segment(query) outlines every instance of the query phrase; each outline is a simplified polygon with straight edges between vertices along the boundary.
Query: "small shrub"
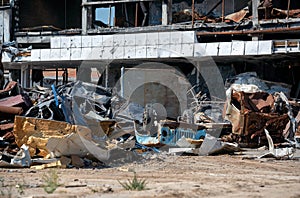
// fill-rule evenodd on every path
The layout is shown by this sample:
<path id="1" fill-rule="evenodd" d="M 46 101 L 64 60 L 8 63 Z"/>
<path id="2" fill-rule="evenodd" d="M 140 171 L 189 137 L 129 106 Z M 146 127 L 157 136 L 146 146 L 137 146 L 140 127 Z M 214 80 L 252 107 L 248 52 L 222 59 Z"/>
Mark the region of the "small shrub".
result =
<path id="1" fill-rule="evenodd" d="M 136 172 L 134 172 L 134 176 L 132 180 L 127 179 L 129 180 L 128 181 L 123 183 L 119 181 L 118 181 L 122 186 L 124 189 L 129 190 L 139 190 L 137 191 L 145 190 L 146 188 L 146 183 L 147 185 L 146 179 L 142 179 L 138 180 L 136 174 Z"/>
<path id="2" fill-rule="evenodd" d="M 59 178 L 56 170 L 52 170 L 47 173 L 49 174 L 45 174 L 43 177 L 43 179 L 45 183 L 43 189 L 44 187 L 45 192 L 50 193 L 48 194 L 52 193 L 56 190 L 59 185 L 58 180 Z"/>

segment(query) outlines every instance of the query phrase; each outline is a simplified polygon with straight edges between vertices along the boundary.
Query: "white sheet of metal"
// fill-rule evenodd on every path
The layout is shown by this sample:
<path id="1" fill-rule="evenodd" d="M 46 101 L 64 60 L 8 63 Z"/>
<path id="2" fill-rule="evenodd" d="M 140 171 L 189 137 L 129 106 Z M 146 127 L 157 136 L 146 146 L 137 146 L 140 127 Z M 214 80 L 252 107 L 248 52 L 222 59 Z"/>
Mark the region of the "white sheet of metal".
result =
<path id="1" fill-rule="evenodd" d="M 149 46 L 154 46 L 158 45 L 159 41 L 159 39 L 158 32 L 154 32 L 152 33 L 146 33 L 147 37 L 146 35 L 147 39 L 146 37 L 146 45 Z"/>
<path id="2" fill-rule="evenodd" d="M 170 45 L 168 44 L 164 44 L 166 45 L 158 45 L 157 52 L 159 58 L 166 58 L 170 57 L 171 53 L 170 49 Z"/>
<path id="3" fill-rule="evenodd" d="M 42 49 L 40 50 L 41 54 L 40 53 L 41 56 L 41 61 L 49 61 L 50 59 L 50 49 Z"/>
<path id="4" fill-rule="evenodd" d="M 182 43 L 182 32 L 176 31 L 174 32 L 172 32 L 170 36 L 171 37 L 170 42 L 172 44 L 178 44 Z"/>
<path id="5" fill-rule="evenodd" d="M 245 44 L 244 41 L 233 41 L 232 44 L 231 51 L 231 55 L 244 55 L 245 48 Z"/>
<path id="6" fill-rule="evenodd" d="M 134 58 L 136 57 L 135 46 L 125 46 L 124 49 L 124 59 L 129 59 Z"/>
<path id="7" fill-rule="evenodd" d="M 60 37 L 61 40 L 60 44 L 61 42 L 60 46 L 61 44 L 60 48 L 67 49 L 65 48 L 70 48 L 71 42 L 71 41 L 70 37 L 62 36 L 64 37 Z"/>
<path id="8" fill-rule="evenodd" d="M 158 53 L 157 46 L 147 46 L 147 54 L 146 58 L 157 58 L 158 57 Z"/>
<path id="9" fill-rule="evenodd" d="M 102 59 L 112 59 L 113 55 L 113 47 L 105 47 L 107 46 L 103 47 L 103 54 Z"/>
<path id="10" fill-rule="evenodd" d="M 92 55 L 92 48 L 82 48 L 81 55 L 81 60 L 90 60 L 90 59 Z"/>
<path id="11" fill-rule="evenodd" d="M 272 54 L 273 49 L 272 48 L 273 44 L 271 40 L 269 41 L 259 41 L 258 55 L 268 55 Z"/>
<path id="12" fill-rule="evenodd" d="M 218 56 L 227 56 L 231 55 L 232 43 L 233 42 L 220 42 L 219 45 L 219 51 Z"/>
<path id="13" fill-rule="evenodd" d="M 61 41 L 60 37 L 51 37 L 50 40 L 50 47 L 53 49 L 61 48 Z"/>
<path id="14" fill-rule="evenodd" d="M 147 51 L 146 46 L 136 46 L 135 50 L 136 58 L 145 58 L 147 55 Z"/>
<path id="15" fill-rule="evenodd" d="M 115 45 L 113 55 L 113 59 L 123 59 L 124 57 L 124 46 L 122 46 L 116 47 Z"/>
<path id="16" fill-rule="evenodd" d="M 70 44 L 71 48 L 81 48 L 82 46 L 82 37 L 80 36 L 72 36 L 70 39 Z"/>
<path id="17" fill-rule="evenodd" d="M 147 40 L 146 41 L 147 35 L 146 33 L 139 33 L 135 35 L 136 45 L 137 46 L 146 46 Z"/>
<path id="18" fill-rule="evenodd" d="M 170 44 L 170 40 L 171 34 L 170 32 L 159 32 L 158 34 L 159 38 L 158 43 L 159 45 L 163 45 Z"/>
<path id="19" fill-rule="evenodd" d="M 61 49 L 50 49 L 50 58 L 48 58 L 52 61 L 57 60 L 61 60 Z"/>
<path id="20" fill-rule="evenodd" d="M 92 44 L 91 42 L 92 47 L 102 47 L 103 45 L 103 36 L 101 35 L 95 35 L 97 36 L 92 36 Z"/>
<path id="21" fill-rule="evenodd" d="M 125 34 L 124 37 L 125 43 L 124 41 L 124 46 L 135 46 L 136 44 L 135 38 L 135 34 Z"/>
<path id="22" fill-rule="evenodd" d="M 65 48 L 67 49 L 61 49 L 60 52 L 60 60 L 70 60 L 71 58 L 71 53 L 70 48 Z"/>
<path id="23" fill-rule="evenodd" d="M 194 53 L 194 44 L 190 43 L 191 44 L 187 44 L 183 43 L 181 49 L 181 56 L 186 57 L 193 57 Z"/>
<path id="24" fill-rule="evenodd" d="M 120 46 L 124 46 L 125 42 L 125 35 L 123 34 L 117 34 L 113 35 L 113 44 L 114 42 L 113 46 L 118 46 L 116 47 Z"/>
<path id="25" fill-rule="evenodd" d="M 71 48 L 71 52 L 70 57 L 71 60 L 81 60 L 81 54 L 82 48 Z"/>
<path id="26" fill-rule="evenodd" d="M 34 61 L 32 62 L 36 61 L 40 61 L 41 59 L 41 50 L 39 49 L 32 49 L 31 52 L 31 61 Z"/>
<path id="27" fill-rule="evenodd" d="M 258 53 L 258 41 L 245 41 L 245 55 L 257 55 Z"/>
<path id="28" fill-rule="evenodd" d="M 207 43 L 195 43 L 194 46 L 194 57 L 201 57 L 206 55 L 206 47 Z"/>
<path id="29" fill-rule="evenodd" d="M 182 43 L 196 43 L 197 41 L 195 31 L 184 31 L 186 32 L 182 32 Z"/>
<path id="30" fill-rule="evenodd" d="M 179 43 L 177 44 L 170 44 L 170 57 L 181 57 L 181 44 Z"/>
<path id="31" fill-rule="evenodd" d="M 113 46 L 113 35 L 103 35 L 103 46 Z"/>
<path id="32" fill-rule="evenodd" d="M 92 48 L 91 51 L 90 55 L 88 55 L 87 60 L 96 60 L 103 59 L 103 54 L 104 48 L 102 47 L 95 47 L 97 48 Z"/>
<path id="33" fill-rule="evenodd" d="M 92 45 L 92 36 L 82 36 L 81 40 L 82 42 L 82 47 L 84 48 L 93 46 Z"/>
<path id="34" fill-rule="evenodd" d="M 219 52 L 219 44 L 218 42 L 216 43 L 207 43 L 206 48 L 206 56 L 218 56 Z M 228 50 L 230 50 L 229 48 Z"/>

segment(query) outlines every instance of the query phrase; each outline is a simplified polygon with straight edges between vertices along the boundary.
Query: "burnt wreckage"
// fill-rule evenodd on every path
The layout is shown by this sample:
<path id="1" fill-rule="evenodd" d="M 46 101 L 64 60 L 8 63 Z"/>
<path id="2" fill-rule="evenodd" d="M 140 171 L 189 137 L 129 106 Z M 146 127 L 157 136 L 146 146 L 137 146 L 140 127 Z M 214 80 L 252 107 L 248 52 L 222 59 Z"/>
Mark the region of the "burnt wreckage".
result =
<path id="1" fill-rule="evenodd" d="M 0 84 L 0 166 L 28 167 L 37 164 L 49 163 L 54 166 L 73 166 L 69 164 L 61 164 L 63 158 L 81 158 L 86 166 L 92 166 L 89 159 L 96 159 L 107 164 L 117 164 L 124 161 L 139 160 L 151 153 L 184 153 L 200 155 L 212 155 L 226 153 L 245 152 L 244 148 L 257 148 L 268 145 L 268 150 L 255 156 L 290 159 L 299 147 L 300 127 L 299 99 L 300 89 L 299 65 L 300 43 L 300 1 L 263 0 L 241 1 L 232 0 L 170 1 L 151 0 L 141 1 L 132 0 L 108 1 L 79 0 L 62 2 L 23 1 L 2 1 L 0 12 L 3 17 L 0 22 L 1 47 Z M 35 16 L 31 15 L 37 8 L 44 11 Z"/>

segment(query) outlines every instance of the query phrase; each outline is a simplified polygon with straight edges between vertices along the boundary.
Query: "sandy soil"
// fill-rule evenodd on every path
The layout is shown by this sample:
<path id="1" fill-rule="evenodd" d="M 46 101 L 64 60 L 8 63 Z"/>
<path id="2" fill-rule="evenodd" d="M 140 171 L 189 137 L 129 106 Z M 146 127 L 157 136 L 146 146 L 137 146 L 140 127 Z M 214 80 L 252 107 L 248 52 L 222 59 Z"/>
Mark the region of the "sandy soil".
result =
<path id="1" fill-rule="evenodd" d="M 221 155 L 223 156 L 173 156 L 159 157 L 141 162 L 128 163 L 118 167 L 114 167 L 97 169 L 57 169 L 60 186 L 51 194 L 47 194 L 42 187 L 45 183 L 43 176 L 49 174 L 50 169 L 41 170 L 23 169 L 0 169 L 0 177 L 2 181 L 0 193 L 2 197 L 40 197 L 294 197 L 300 197 L 300 160 L 254 160 L 244 159 L 240 156 Z M 147 190 L 141 191 L 128 191 L 123 188 L 118 181 L 124 182 L 128 179 L 133 179 L 133 171 L 136 171 L 138 178 L 142 178 L 147 180 Z"/>

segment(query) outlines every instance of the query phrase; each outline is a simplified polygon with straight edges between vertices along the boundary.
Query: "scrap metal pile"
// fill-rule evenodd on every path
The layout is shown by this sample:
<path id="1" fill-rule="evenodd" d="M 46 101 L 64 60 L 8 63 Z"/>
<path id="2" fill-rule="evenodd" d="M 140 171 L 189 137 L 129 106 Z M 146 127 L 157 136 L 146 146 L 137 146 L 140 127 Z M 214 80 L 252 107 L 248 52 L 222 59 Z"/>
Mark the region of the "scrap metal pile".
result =
<path id="1" fill-rule="evenodd" d="M 299 122 L 300 118 L 300 104 L 295 101 L 288 101 L 290 89 L 288 85 L 269 82 L 258 79 L 255 73 L 246 73 L 227 80 L 227 101 L 198 99 L 192 109 L 188 109 L 176 120 L 161 120 L 154 104 L 149 104 L 144 107 L 124 99 L 106 88 L 89 83 L 79 81 L 56 87 L 52 85 L 50 90 L 39 86 L 27 92 L 21 89 L 16 82 L 9 82 L 0 93 L 0 166 L 12 167 L 30 167 L 43 168 L 52 166 L 65 167 L 86 167 L 103 165 L 143 159 L 146 153 L 187 153 L 201 155 L 205 155 L 225 153 L 233 153 L 245 147 L 257 148 L 268 145 L 269 149 L 265 156 L 272 156 L 276 158 L 291 158 L 293 153 L 299 146 L 298 142 L 300 134 Z M 279 151 L 279 146 L 284 148 Z"/>
<path id="2" fill-rule="evenodd" d="M 246 4 L 244 8 L 236 12 L 229 14 L 223 18 L 219 16 L 215 16 L 214 11 L 221 3 L 223 1 L 218 1 L 213 7 L 204 14 L 194 11 L 194 21 L 202 21 L 206 23 L 217 23 L 224 22 L 228 23 L 233 22 L 239 23 L 243 21 L 252 19 L 252 1 L 250 1 Z M 258 11 L 259 19 L 276 19 L 281 18 L 283 19 L 288 17 L 291 18 L 300 18 L 300 9 L 292 9 L 287 5 L 287 1 L 261 0 L 258 7 Z M 192 9 L 185 9 L 178 12 L 173 13 L 172 17 L 174 18 L 171 20 L 175 23 L 187 22 L 192 21 Z"/>

